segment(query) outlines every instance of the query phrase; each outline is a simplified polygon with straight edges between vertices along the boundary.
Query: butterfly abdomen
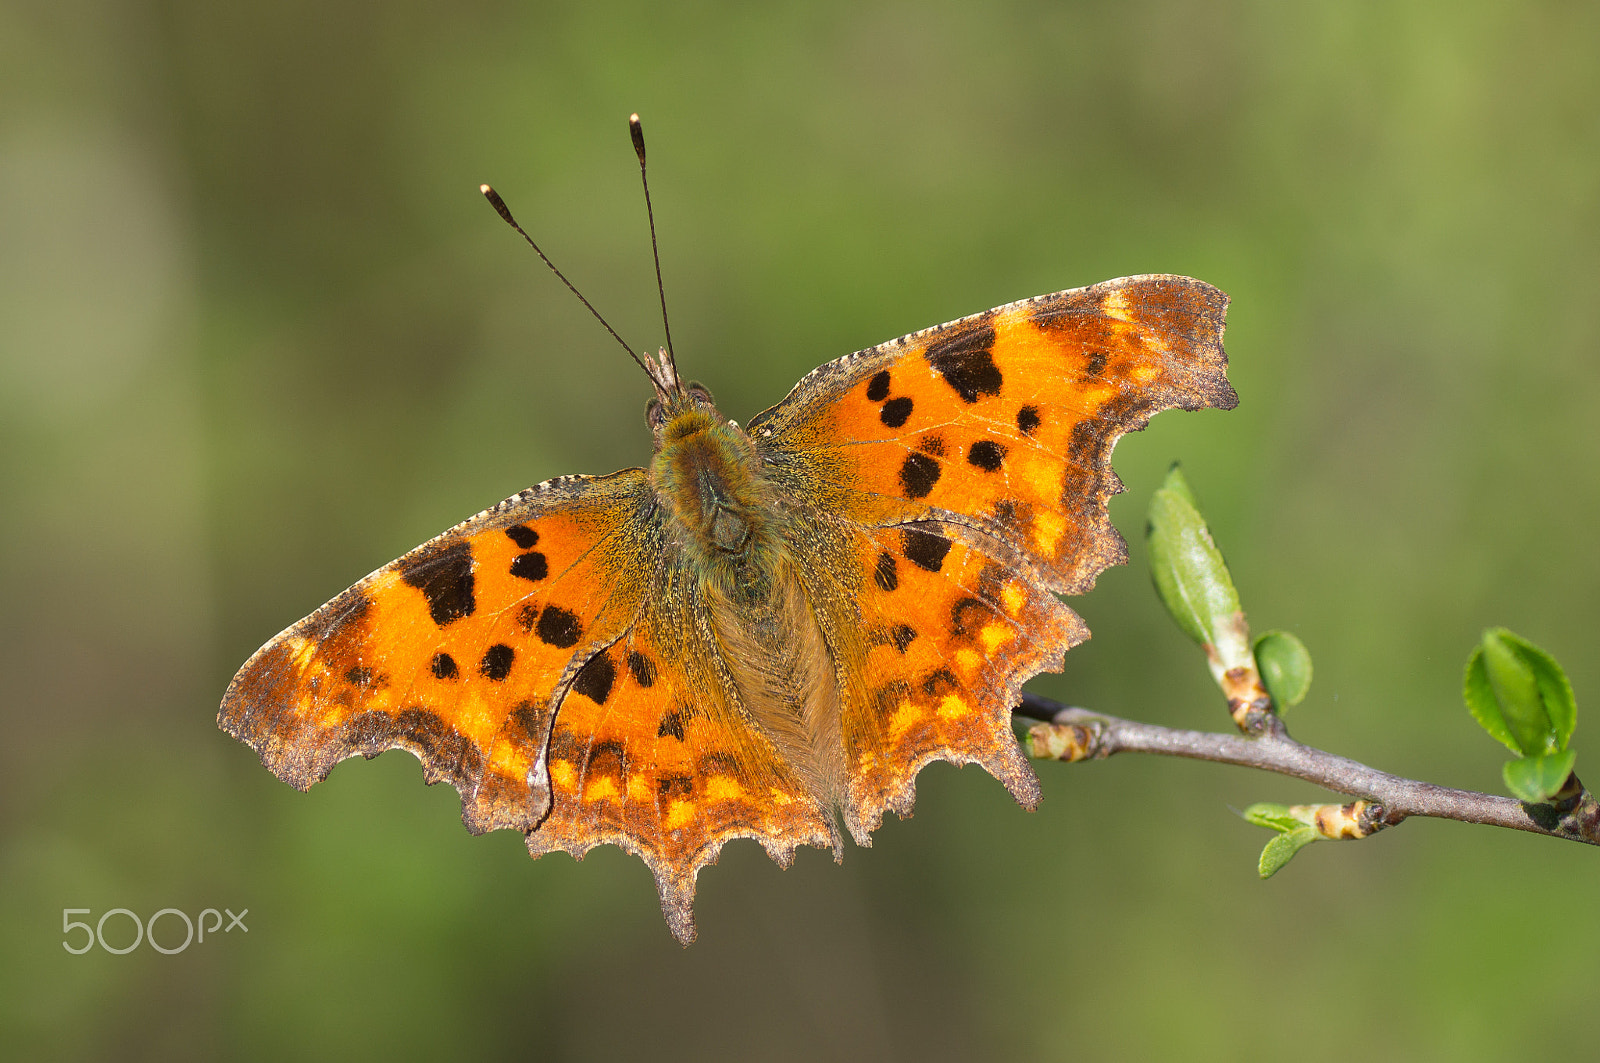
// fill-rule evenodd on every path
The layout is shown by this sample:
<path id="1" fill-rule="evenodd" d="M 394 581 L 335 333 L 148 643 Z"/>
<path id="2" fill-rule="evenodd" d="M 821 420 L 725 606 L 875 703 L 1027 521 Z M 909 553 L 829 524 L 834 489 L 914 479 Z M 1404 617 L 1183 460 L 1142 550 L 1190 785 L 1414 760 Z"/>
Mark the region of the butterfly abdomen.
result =
<path id="1" fill-rule="evenodd" d="M 786 517 L 773 486 L 766 480 L 758 454 L 744 432 L 703 405 L 677 414 L 664 424 L 650 475 L 710 619 L 717 645 L 733 683 L 732 699 L 774 744 L 780 757 L 811 795 L 827 805 L 842 797 L 842 752 L 838 728 L 838 698 L 834 664 L 794 569 L 797 562 L 785 541 Z"/>

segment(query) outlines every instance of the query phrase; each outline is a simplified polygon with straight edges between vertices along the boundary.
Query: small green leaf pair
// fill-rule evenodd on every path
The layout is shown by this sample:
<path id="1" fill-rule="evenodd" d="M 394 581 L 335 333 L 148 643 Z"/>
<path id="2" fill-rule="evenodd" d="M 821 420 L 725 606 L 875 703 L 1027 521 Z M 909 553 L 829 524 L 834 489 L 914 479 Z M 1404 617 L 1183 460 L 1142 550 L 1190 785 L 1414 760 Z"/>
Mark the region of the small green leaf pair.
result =
<path id="1" fill-rule="evenodd" d="M 1267 631 L 1251 645 L 1240 600 L 1226 564 L 1198 508 L 1196 499 L 1178 465 L 1174 465 L 1152 498 L 1148 512 L 1147 541 L 1152 575 L 1159 596 L 1182 630 L 1206 651 L 1215 673 L 1253 664 L 1279 712 L 1304 700 L 1312 678 L 1311 654 L 1297 637 L 1285 631 Z"/>
<path id="2" fill-rule="evenodd" d="M 1470 713 L 1489 734 L 1519 756 L 1503 766 L 1503 778 L 1515 797 L 1529 803 L 1547 802 L 1562 790 L 1572 773 L 1576 752 L 1566 747 L 1576 724 L 1575 700 L 1567 676 L 1553 657 L 1538 647 L 1504 628 L 1487 629 L 1467 664 L 1463 694 Z"/>
<path id="3" fill-rule="evenodd" d="M 1256 803 L 1243 810 L 1242 816 L 1253 824 L 1279 832 L 1266 844 L 1260 855 L 1258 869 L 1261 879 L 1269 878 L 1286 865 L 1301 848 L 1320 839 L 1321 836 L 1314 825 L 1295 815 L 1289 806 L 1269 803 Z"/>

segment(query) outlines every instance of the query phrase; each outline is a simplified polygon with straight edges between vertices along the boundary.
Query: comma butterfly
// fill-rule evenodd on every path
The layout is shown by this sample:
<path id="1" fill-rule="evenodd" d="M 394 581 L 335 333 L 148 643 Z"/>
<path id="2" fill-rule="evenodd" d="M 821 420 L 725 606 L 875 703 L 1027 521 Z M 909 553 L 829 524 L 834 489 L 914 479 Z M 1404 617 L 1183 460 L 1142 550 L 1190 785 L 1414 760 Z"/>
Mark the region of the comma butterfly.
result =
<path id="1" fill-rule="evenodd" d="M 1039 785 L 1008 725 L 1024 681 L 1060 662 L 1089 631 L 1056 595 L 1085 593 L 1102 570 L 1127 558 L 1106 506 L 1122 486 L 1109 464 L 1115 440 L 1164 408 L 1234 407 L 1221 340 L 1227 296 L 1185 276 L 1128 277 L 1010 304 L 857 352 L 819 367 L 744 428 L 720 415 L 704 387 L 681 383 L 669 348 L 642 360 L 656 392 L 646 411 L 655 446 L 649 468 L 549 480 L 504 500 L 373 573 L 264 645 L 233 678 L 218 715 L 221 728 L 253 748 L 280 779 L 304 791 L 345 758 L 404 748 L 420 759 L 428 783 L 446 780 L 459 791 L 469 831 L 523 830 L 532 856 L 612 843 L 642 858 L 655 876 L 669 929 L 685 945 L 694 938 L 692 902 L 697 873 L 732 838 L 753 838 L 783 867 L 801 844 L 842 851 L 840 824 L 863 847 L 887 810 L 909 815 L 917 772 L 934 760 L 982 765 L 1027 809 L 1039 801 Z"/>

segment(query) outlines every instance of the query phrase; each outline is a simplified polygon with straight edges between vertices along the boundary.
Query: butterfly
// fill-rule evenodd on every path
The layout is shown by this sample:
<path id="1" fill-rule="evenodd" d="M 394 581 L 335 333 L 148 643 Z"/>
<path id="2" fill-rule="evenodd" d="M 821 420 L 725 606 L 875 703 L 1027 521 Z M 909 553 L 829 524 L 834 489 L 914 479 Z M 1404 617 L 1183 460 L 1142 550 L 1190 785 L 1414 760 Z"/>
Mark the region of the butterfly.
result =
<path id="1" fill-rule="evenodd" d="M 1085 623 L 1056 596 L 1087 592 L 1102 569 L 1127 559 L 1106 504 L 1123 487 L 1109 464 L 1115 440 L 1164 408 L 1234 407 L 1221 340 L 1227 296 L 1187 277 L 1148 274 L 1027 299 L 868 348 L 820 366 L 744 427 L 720 414 L 705 387 L 681 381 L 669 349 L 642 360 L 655 392 L 645 412 L 655 447 L 649 465 L 602 476 L 559 476 L 513 495 L 377 570 L 262 646 L 232 679 L 218 721 L 283 781 L 304 791 L 346 758 L 400 748 L 417 755 L 429 785 L 444 779 L 458 790 L 469 831 L 522 830 L 532 856 L 614 844 L 642 858 L 655 877 L 669 930 L 685 945 L 692 941 L 695 878 L 730 839 L 752 838 L 785 868 L 800 845 L 828 849 L 840 860 L 844 832 L 865 847 L 887 811 L 910 814 L 916 774 L 931 761 L 979 764 L 1030 810 L 1041 791 L 1008 723 L 1025 680 L 1061 666 L 1064 651 L 1089 637 Z"/>

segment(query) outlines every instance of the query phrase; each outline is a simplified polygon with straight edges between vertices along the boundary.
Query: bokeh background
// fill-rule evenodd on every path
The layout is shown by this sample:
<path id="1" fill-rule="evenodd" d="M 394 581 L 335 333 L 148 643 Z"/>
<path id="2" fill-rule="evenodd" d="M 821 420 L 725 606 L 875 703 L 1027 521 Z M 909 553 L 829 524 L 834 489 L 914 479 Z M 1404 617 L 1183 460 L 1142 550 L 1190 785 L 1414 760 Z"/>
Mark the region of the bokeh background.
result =
<path id="1" fill-rule="evenodd" d="M 228 677 L 260 643 L 371 569 L 499 498 L 557 473 L 608 471 L 645 460 L 644 380 L 476 194 L 491 180 L 555 258 L 635 345 L 659 342 L 648 238 L 625 116 L 643 113 L 679 360 L 743 421 L 822 360 L 999 303 L 1135 272 L 1191 273 L 1229 291 L 1234 413 L 1165 414 L 1116 454 L 1129 490 L 1111 509 L 1135 555 L 1076 604 L 1096 634 L 1039 691 L 1170 726 L 1228 726 L 1200 660 L 1153 600 L 1138 541 L 1144 503 L 1169 461 L 1183 459 L 1258 626 L 1294 629 L 1316 655 L 1315 687 L 1288 721 L 1299 738 L 1406 775 L 1497 791 L 1503 752 L 1471 724 L 1458 696 L 1463 661 L 1483 625 L 1506 623 L 1565 662 L 1585 710 L 1600 692 L 1600 468 L 1600 10 L 1581 3 L 688 4 L 0 0 L 0 734 L 0 1039 L 21 1058 L 1075 1059 L 1587 1059 L 1599 1048 L 1600 866 L 1592 849 L 1506 832 L 1419 820 L 1358 845 L 1313 847 L 1268 884 L 1254 874 L 1264 834 L 1230 811 L 1256 800 L 1317 800 L 1315 789 L 1230 768 L 1127 757 L 1087 766 L 1041 765 L 1046 801 L 1029 816 L 977 769 L 930 768 L 915 811 L 838 866 L 814 850 L 780 873 L 748 842 L 701 875 L 698 944 L 684 951 L 667 935 L 645 867 L 613 849 L 528 861 L 518 835 L 467 836 L 453 790 L 427 787 L 406 753 L 345 765 L 305 796 L 279 783 L 213 723 Z M 65 954 L 60 910 L 248 908 L 247 927 L 175 954 Z M 1579 771 L 1599 724 L 1579 714 Z"/>

